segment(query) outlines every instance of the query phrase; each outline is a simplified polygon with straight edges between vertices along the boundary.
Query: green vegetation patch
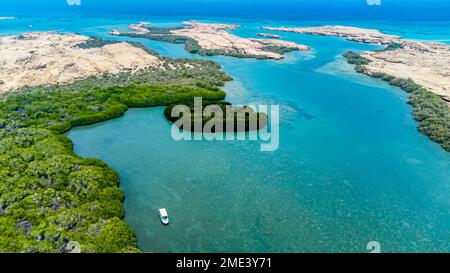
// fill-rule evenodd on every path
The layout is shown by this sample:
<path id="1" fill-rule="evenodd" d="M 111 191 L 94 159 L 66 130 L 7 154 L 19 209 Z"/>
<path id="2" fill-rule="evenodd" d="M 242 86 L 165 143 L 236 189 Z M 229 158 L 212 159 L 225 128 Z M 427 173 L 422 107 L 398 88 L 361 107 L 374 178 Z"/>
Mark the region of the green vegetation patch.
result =
<path id="1" fill-rule="evenodd" d="M 181 26 L 179 27 L 163 27 L 147 26 L 143 26 L 143 28 L 148 29 L 152 35 L 160 34 L 171 34 L 171 31 L 179 30 L 185 28 Z"/>
<path id="2" fill-rule="evenodd" d="M 388 45 L 388 46 L 383 49 L 379 50 L 380 51 L 388 51 L 392 50 L 403 49 L 404 47 L 404 45 L 400 43 L 392 43 Z"/>
<path id="3" fill-rule="evenodd" d="M 356 65 L 355 66 L 355 70 L 359 73 L 365 73 L 365 70 L 364 65 L 370 64 L 368 63 L 372 62 L 368 59 L 361 56 L 360 54 L 350 51 L 343 55 L 347 58 L 347 62 L 350 64 Z"/>
<path id="4" fill-rule="evenodd" d="M 198 131 L 195 125 L 196 119 L 202 122 L 198 123 L 201 124 L 200 132 L 210 133 L 225 132 L 255 131 L 266 127 L 268 118 L 265 113 L 256 112 L 251 108 L 247 106 L 233 106 L 229 103 L 225 102 L 213 102 L 207 101 L 202 103 L 202 107 L 196 108 L 193 102 L 183 104 L 189 108 L 188 116 L 176 117 L 172 117 L 172 112 L 176 106 L 180 104 L 173 104 L 166 107 L 164 114 L 168 120 L 179 125 L 175 122 L 187 119 L 188 127 L 180 129 L 198 132 Z"/>
<path id="5" fill-rule="evenodd" d="M 120 33 L 119 36 L 131 37 L 136 38 L 145 38 L 151 40 L 167 42 L 177 44 L 185 44 L 186 42 L 189 38 L 182 36 L 172 34 L 171 31 L 181 29 L 181 27 L 179 28 L 170 28 L 150 27 L 144 27 L 150 31 L 151 32 L 145 33 L 135 33 L 131 32 L 127 33 Z"/>
<path id="6" fill-rule="evenodd" d="M 162 67 L 141 71 L 135 74 L 127 73 L 91 78 L 65 85 L 53 86 L 29 87 L 15 93 L 0 96 L 0 252 L 65 252 L 73 242 L 79 243 L 82 252 L 137 252 L 135 235 L 133 231 L 123 220 L 124 211 L 122 204 L 125 195 L 119 188 L 119 179 L 117 173 L 97 159 L 81 159 L 73 153 L 71 141 L 63 134 L 74 126 L 85 125 L 121 116 L 130 107 L 145 107 L 165 105 L 193 101 L 193 97 L 201 97 L 207 101 L 224 100 L 225 94 L 219 87 L 230 78 L 214 62 L 179 60 L 165 58 Z"/>
<path id="7" fill-rule="evenodd" d="M 413 114 L 415 118 L 419 123 L 418 129 L 429 137 L 434 141 L 440 144 L 445 150 L 450 151 L 450 109 L 446 102 L 439 96 L 429 91 L 425 88 L 417 84 L 412 80 L 399 78 L 383 73 L 378 72 L 368 75 L 370 76 L 381 79 L 387 82 L 391 85 L 399 87 L 409 94 L 409 99 L 408 103 L 412 105 L 414 110 Z M 344 55 L 350 64 L 356 64 L 355 69 L 361 73 L 366 73 L 365 69 L 363 65 L 368 63 L 365 58 L 355 56 L 360 54 L 350 52 Z M 357 69 L 358 64 L 360 68 Z"/>
<path id="8" fill-rule="evenodd" d="M 370 63 L 371 61 L 368 59 L 361 56 L 360 54 L 350 51 L 350 52 L 345 53 L 344 56 L 345 57 L 347 58 L 347 62 L 350 64 L 359 65 L 366 65 Z"/>
<path id="9" fill-rule="evenodd" d="M 91 38 L 87 40 L 83 43 L 81 43 L 75 46 L 84 49 L 97 48 L 112 44 L 120 43 L 119 41 L 109 40 L 92 36 L 94 37 L 88 37 Z"/>
<path id="10" fill-rule="evenodd" d="M 84 49 L 99 48 L 104 46 L 113 44 L 122 43 L 122 41 L 118 41 L 105 39 L 93 36 L 92 36 L 87 40 L 83 43 L 81 43 L 75 46 Z M 153 50 L 149 49 L 142 44 L 137 42 L 129 41 L 125 41 L 128 43 L 147 52 L 148 54 L 156 56 L 159 56 L 159 53 Z"/>
<path id="11" fill-rule="evenodd" d="M 287 53 L 289 53 L 294 51 L 298 51 L 300 50 L 296 47 L 278 46 L 266 46 L 260 49 L 271 52 L 283 55 Z"/>

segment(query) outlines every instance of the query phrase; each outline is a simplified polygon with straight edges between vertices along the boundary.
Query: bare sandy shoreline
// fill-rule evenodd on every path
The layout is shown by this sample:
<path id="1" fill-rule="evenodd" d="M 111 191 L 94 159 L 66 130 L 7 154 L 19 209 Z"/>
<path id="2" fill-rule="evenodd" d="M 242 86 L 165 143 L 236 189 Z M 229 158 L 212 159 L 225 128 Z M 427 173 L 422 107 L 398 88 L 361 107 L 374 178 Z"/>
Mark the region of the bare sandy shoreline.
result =
<path id="1" fill-rule="evenodd" d="M 203 23 L 195 21 L 187 21 L 182 23 L 185 27 L 170 30 L 166 35 L 170 35 L 189 38 L 195 41 L 201 49 L 214 53 L 213 55 L 226 55 L 248 57 L 252 58 L 257 57 L 280 60 L 284 58 L 282 51 L 286 49 L 304 51 L 309 50 L 309 46 L 301 45 L 287 41 L 270 39 L 254 38 L 243 38 L 235 35 L 229 32 L 240 27 L 239 25 L 214 23 Z M 152 33 L 151 29 L 145 28 L 150 24 L 147 22 L 141 22 L 128 26 L 133 35 L 143 35 L 143 37 L 151 38 L 151 35 L 161 35 Z M 127 33 L 121 33 L 114 28 L 109 34 L 116 35 L 122 35 L 126 37 Z M 268 34 L 272 39 L 278 36 Z"/>
<path id="2" fill-rule="evenodd" d="M 298 33 L 315 35 L 326 36 L 332 36 L 341 37 L 347 40 L 358 42 L 381 45 L 388 45 L 395 42 L 401 38 L 398 36 L 386 34 L 374 29 L 366 29 L 354 27 L 342 26 L 323 26 L 321 27 L 293 28 L 275 27 L 262 27 L 266 30 L 277 31 Z"/>
<path id="3" fill-rule="evenodd" d="M 91 39 L 88 37 L 75 34 L 61 34 L 54 32 L 37 32 L 11 36 L 0 36 L 0 93 L 16 90 L 25 86 L 46 85 L 68 83 L 91 76 L 97 76 L 107 73 L 118 73 L 124 71 L 133 71 L 159 65 L 160 61 L 158 57 L 149 54 L 144 50 L 127 43 L 118 43 L 105 45 L 101 47 L 83 48 L 77 46 Z"/>
<path id="4" fill-rule="evenodd" d="M 90 37 L 74 34 L 59 34 L 55 32 L 42 32 L 0 37 L 0 93 L 28 86 L 68 83 L 91 76 L 96 76 L 107 73 L 118 73 L 122 71 L 134 71 L 149 67 L 161 65 L 161 60 L 157 57 L 149 54 L 142 49 L 127 43 L 121 43 L 109 44 L 101 47 L 83 48 L 76 46 L 89 41 Z M 398 36 L 380 33 L 378 30 L 339 26 L 326 26 L 310 28 L 282 28 L 264 27 L 264 29 L 318 35 L 342 37 L 347 40 L 373 44 L 389 46 L 396 45 L 394 49 L 364 52 L 360 55 L 372 61 L 364 67 L 367 74 L 384 73 L 401 78 L 410 78 L 419 84 L 442 97 L 446 101 L 450 102 L 450 45 L 436 43 L 406 40 Z M 266 47 L 294 47 L 300 50 L 308 50 L 309 47 L 286 41 L 269 39 L 242 38 L 229 32 L 239 27 L 238 25 L 220 24 L 208 24 L 191 21 L 183 23 L 188 27 L 169 30 L 175 35 L 188 37 L 196 41 L 202 48 L 212 50 L 220 50 L 233 53 L 246 54 L 250 56 L 262 56 L 274 59 L 283 59 L 283 53 L 267 51 Z M 140 22 L 129 26 L 133 33 L 146 33 L 151 31 L 145 27 L 151 24 L 147 22 Z M 112 34 L 121 34 L 117 30 L 113 30 Z"/>

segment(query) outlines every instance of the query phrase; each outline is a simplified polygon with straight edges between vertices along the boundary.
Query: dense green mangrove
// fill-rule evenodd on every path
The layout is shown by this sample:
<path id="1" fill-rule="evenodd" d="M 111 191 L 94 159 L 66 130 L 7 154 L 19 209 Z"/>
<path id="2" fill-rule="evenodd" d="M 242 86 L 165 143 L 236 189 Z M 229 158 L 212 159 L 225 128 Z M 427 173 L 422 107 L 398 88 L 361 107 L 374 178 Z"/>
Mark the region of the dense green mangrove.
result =
<path id="1" fill-rule="evenodd" d="M 224 100 L 225 94 L 220 87 L 231 78 L 222 71 L 219 65 L 208 61 L 161 58 L 165 61 L 161 67 L 130 73 L 93 77 L 70 84 L 53 86 L 27 87 L 22 90 L 0 96 L 0 252 L 67 252 L 74 242 L 79 244 L 82 252 L 137 252 L 135 235 L 133 231 L 123 220 L 124 211 L 122 205 L 124 194 L 119 188 L 119 179 L 117 173 L 97 159 L 83 159 L 74 154 L 71 141 L 63 134 L 75 126 L 85 125 L 118 117 L 124 114 L 128 107 L 145 107 L 166 105 L 190 101 L 195 97 L 201 97 L 205 100 L 212 101 Z M 89 46 L 97 46 L 92 41 Z"/>
<path id="2" fill-rule="evenodd" d="M 254 111 L 251 107 L 245 106 L 233 106 L 229 103 L 225 102 L 219 102 L 203 101 L 200 107 L 196 108 L 194 102 L 189 102 L 183 105 L 189 108 L 189 112 L 181 114 L 180 117 L 172 115 L 172 112 L 176 106 L 180 104 L 172 104 L 166 107 L 164 114 L 168 120 L 178 125 L 176 121 L 180 121 L 180 125 L 184 125 L 183 120 L 186 121 L 187 127 L 179 126 L 183 130 L 208 133 L 225 132 L 231 132 L 254 131 L 262 129 L 267 126 L 268 118 L 266 114 L 264 113 Z M 196 130 L 195 122 L 197 117 L 199 121 L 199 125 L 201 125 L 200 131 Z M 185 114 L 189 116 L 184 116 Z"/>
<path id="3" fill-rule="evenodd" d="M 419 123 L 418 129 L 429 137 L 434 141 L 440 144 L 445 150 L 450 151 L 450 108 L 444 100 L 439 96 L 431 92 L 422 86 L 417 84 L 412 80 L 399 78 L 383 73 L 368 73 L 364 67 L 364 66 L 371 61 L 357 53 L 349 52 L 345 54 L 345 56 L 350 64 L 355 64 L 355 68 L 357 72 L 367 74 L 372 77 L 381 79 L 387 82 L 391 85 L 399 87 L 409 94 L 409 98 L 408 103 L 413 106 L 413 113 L 414 117 Z M 396 49 L 399 45 L 394 45 Z"/>
<path id="4" fill-rule="evenodd" d="M 123 41 L 112 40 L 101 38 L 94 36 L 90 36 L 89 39 L 84 42 L 77 45 L 75 46 L 83 49 L 98 48 L 108 45 L 120 43 Z M 144 46 L 143 44 L 136 42 L 131 41 L 127 41 L 127 43 L 142 49 L 148 53 L 155 56 L 159 55 L 159 53 Z"/>
<path id="5" fill-rule="evenodd" d="M 102 47 L 107 45 L 119 43 L 121 41 L 117 41 L 105 39 L 93 36 L 88 38 L 91 38 L 82 43 L 75 46 L 83 49 L 96 48 Z"/>
<path id="6" fill-rule="evenodd" d="M 359 55 L 361 54 L 355 53 L 350 51 L 344 54 L 344 57 L 346 57 L 348 63 L 351 64 L 355 65 L 355 70 L 359 73 L 363 73 L 365 72 L 364 65 L 366 65 L 370 63 L 371 61 L 368 59 L 361 56 Z"/>

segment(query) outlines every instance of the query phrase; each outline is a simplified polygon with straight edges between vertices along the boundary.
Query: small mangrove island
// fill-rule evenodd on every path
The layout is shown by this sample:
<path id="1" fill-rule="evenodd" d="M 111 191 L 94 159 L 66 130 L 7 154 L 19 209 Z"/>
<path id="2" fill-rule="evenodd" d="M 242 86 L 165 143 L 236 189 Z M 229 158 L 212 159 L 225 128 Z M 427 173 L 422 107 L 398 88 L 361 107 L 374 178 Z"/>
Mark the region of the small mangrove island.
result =
<path id="1" fill-rule="evenodd" d="M 200 103 L 202 105 L 196 105 L 195 102 L 190 102 L 184 105 L 187 109 L 180 109 L 181 117 L 177 116 L 173 116 L 173 112 L 177 106 L 181 104 L 172 104 L 167 107 L 164 112 L 165 117 L 176 125 L 181 129 L 193 132 L 213 133 L 226 132 L 231 132 L 256 131 L 265 128 L 267 125 L 268 119 L 266 114 L 264 113 L 255 112 L 251 107 L 239 106 L 233 106 L 229 103 L 225 102 L 215 102 L 208 101 Z"/>

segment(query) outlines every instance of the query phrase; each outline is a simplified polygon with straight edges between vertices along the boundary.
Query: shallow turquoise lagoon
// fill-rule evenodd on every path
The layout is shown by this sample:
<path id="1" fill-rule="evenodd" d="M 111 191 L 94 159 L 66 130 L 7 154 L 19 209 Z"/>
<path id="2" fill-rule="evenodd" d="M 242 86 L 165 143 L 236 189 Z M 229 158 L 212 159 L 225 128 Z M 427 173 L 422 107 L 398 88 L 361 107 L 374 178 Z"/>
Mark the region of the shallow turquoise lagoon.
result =
<path id="1" fill-rule="evenodd" d="M 68 136 L 75 142 L 75 150 L 80 156 L 100 158 L 119 172 L 125 194 L 126 221 L 136 230 L 139 246 L 143 251 L 164 252 L 348 252 L 365 252 L 367 243 L 374 240 L 381 243 L 383 251 L 449 251 L 450 228 L 450 154 L 418 132 L 404 93 L 383 83 L 355 73 L 339 55 L 349 50 L 362 50 L 375 48 L 334 38 L 281 33 L 283 38 L 312 46 L 313 52 L 290 53 L 284 61 L 262 61 L 224 57 L 208 58 L 219 62 L 236 80 L 225 86 L 232 103 L 279 104 L 281 108 L 280 147 L 277 151 L 269 153 L 260 152 L 258 142 L 240 142 L 174 141 L 170 136 L 171 125 L 163 118 L 162 108 L 132 109 L 123 117 L 99 124 L 72 130 Z M 164 55 L 179 57 L 199 57 L 185 52 L 182 46 L 143 40 L 139 40 Z M 246 37 L 254 37 L 262 23 L 250 22 L 234 33 Z M 161 206 L 168 209 L 172 222 L 167 228 L 159 222 L 157 211 Z"/>
<path id="2" fill-rule="evenodd" d="M 136 232 L 140 250 L 157 252 L 365 252 L 368 241 L 380 241 L 383 252 L 450 251 L 450 154 L 418 132 L 404 93 L 381 82 L 356 73 L 340 56 L 348 50 L 367 50 L 375 47 L 348 42 L 335 38 L 280 33 L 283 38 L 311 46 L 313 51 L 290 53 L 284 61 L 262 61 L 224 57 L 213 57 L 235 80 L 226 85 L 228 100 L 234 103 L 280 104 L 280 149 L 269 153 L 260 152 L 260 143 L 249 141 L 222 142 L 194 141 L 175 142 L 170 135 L 171 126 L 163 116 L 163 108 L 131 109 L 123 117 L 91 126 L 76 128 L 67 135 L 73 140 L 76 153 L 81 156 L 99 158 L 119 172 L 125 195 L 125 220 Z M 160 25 L 173 25 L 188 18 L 167 19 L 117 16 L 106 19 L 86 16 L 60 16 L 50 20 L 46 17 L 20 17 L 18 21 L 0 22 L 0 35 L 33 30 L 58 30 L 118 39 L 107 34 L 112 27 L 125 28 L 127 24 L 140 20 L 152 21 Z M 377 28 L 410 38 L 448 41 L 450 36 L 444 24 L 369 22 L 348 22 L 346 24 Z M 261 25 L 318 25 L 326 22 L 235 21 L 222 18 L 209 18 L 208 21 L 223 21 L 244 24 L 235 34 L 245 37 L 256 37 Z M 135 39 L 166 56 L 204 58 L 184 52 L 183 46 L 145 40 Z M 172 223 L 165 227 L 159 221 L 157 208 L 167 207 Z"/>

